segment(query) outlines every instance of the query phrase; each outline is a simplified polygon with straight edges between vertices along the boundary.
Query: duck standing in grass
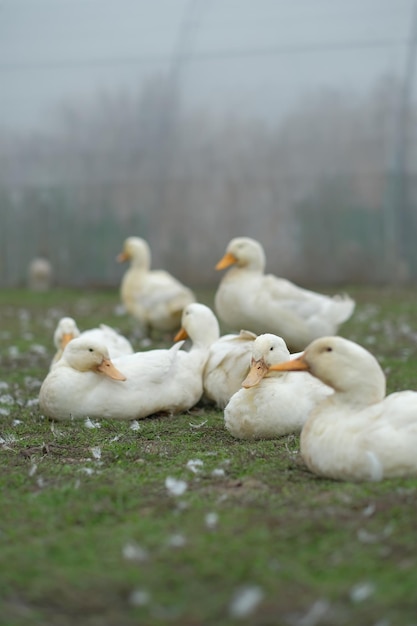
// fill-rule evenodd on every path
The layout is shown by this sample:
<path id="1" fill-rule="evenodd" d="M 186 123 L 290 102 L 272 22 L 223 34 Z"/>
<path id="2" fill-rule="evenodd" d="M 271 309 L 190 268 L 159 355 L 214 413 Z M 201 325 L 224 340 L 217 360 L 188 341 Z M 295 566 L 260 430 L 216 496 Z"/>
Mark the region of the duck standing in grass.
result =
<path id="1" fill-rule="evenodd" d="M 271 332 L 282 337 L 291 351 L 295 352 L 303 349 L 314 339 L 321 336 L 337 333 L 338 327 L 352 315 L 355 305 L 354 301 L 347 296 L 328 296 L 304 289 L 286 280 L 264 272 L 266 263 L 264 250 L 260 243 L 250 237 L 239 237 L 231 240 L 222 259 L 215 265 L 218 271 L 232 266 L 221 280 L 215 296 L 215 309 L 220 319 L 227 325 L 233 329 L 245 328 L 257 334 Z"/>
<path id="2" fill-rule="evenodd" d="M 118 262 L 130 261 L 130 267 L 124 275 L 121 283 L 120 294 L 122 302 L 127 312 L 139 322 L 142 332 L 147 335 L 153 330 L 160 332 L 169 332 L 176 331 L 180 327 L 182 311 L 190 303 L 196 300 L 192 290 L 184 285 L 165 270 L 151 270 L 151 252 L 148 244 L 144 239 L 137 237 L 129 237 L 124 241 L 123 250 L 117 257 Z"/>
<path id="3" fill-rule="evenodd" d="M 188 351 L 181 350 L 182 342 L 177 342 L 169 349 L 160 349 L 123 356 L 110 360 L 108 350 L 102 342 L 86 337 L 80 337 L 69 342 L 65 348 L 62 357 L 51 370 L 41 385 L 39 398 L 40 408 L 47 417 L 58 420 L 104 418 L 126 420 L 140 419 L 161 412 L 173 414 L 188 410 L 200 400 L 203 392 L 202 376 L 212 338 L 207 332 L 210 319 L 215 317 L 212 311 L 204 305 L 195 303 L 185 309 L 182 318 L 182 324 L 193 343 Z"/>
<path id="4" fill-rule="evenodd" d="M 91 339 L 95 339 L 105 344 L 108 349 L 109 357 L 113 358 L 124 355 L 133 354 L 134 350 L 128 339 L 119 333 L 114 329 L 104 324 L 99 327 L 80 332 L 76 322 L 72 317 L 62 317 L 59 321 L 55 330 L 53 338 L 56 352 L 52 361 L 51 367 L 61 358 L 65 346 L 72 340 L 80 336 Z"/>
<path id="5" fill-rule="evenodd" d="M 317 475 L 338 480 L 353 481 L 378 481 L 385 478 L 417 476 L 417 392 L 408 390 L 385 395 L 386 383 L 385 376 L 375 357 L 358 344 L 340 337 L 325 337 L 313 341 L 299 358 L 270 366 L 270 371 L 309 373 L 334 389 L 333 393 L 315 407 L 310 414 L 302 430 L 300 441 L 301 454 L 308 468 Z"/>
<path id="6" fill-rule="evenodd" d="M 280 373 L 270 371 L 270 366 L 290 360 L 290 353 L 283 339 L 276 335 L 267 333 L 257 337 L 253 343 L 250 372 L 242 383 L 242 388 L 232 396 L 224 411 L 225 426 L 234 437 L 245 439 L 271 439 L 287 434 L 300 432 L 312 408 L 332 391 L 329 387 L 307 375 L 301 376 L 290 372 Z"/>

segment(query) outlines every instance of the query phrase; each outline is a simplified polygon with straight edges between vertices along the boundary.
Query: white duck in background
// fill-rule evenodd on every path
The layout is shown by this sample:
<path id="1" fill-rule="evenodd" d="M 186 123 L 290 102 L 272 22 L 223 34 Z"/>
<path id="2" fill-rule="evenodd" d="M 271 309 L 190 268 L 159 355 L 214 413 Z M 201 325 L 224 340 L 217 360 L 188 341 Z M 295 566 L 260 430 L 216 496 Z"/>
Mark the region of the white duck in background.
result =
<path id="1" fill-rule="evenodd" d="M 328 296 L 301 288 L 289 281 L 264 272 L 266 263 L 264 250 L 260 243 L 250 237 L 240 237 L 230 240 L 225 254 L 216 266 L 217 271 L 233 265 L 220 282 L 215 297 L 215 309 L 220 319 L 227 325 L 233 329 L 245 328 L 257 334 L 269 332 L 282 336 L 291 351 L 298 351 L 303 349 L 314 339 L 321 336 L 337 333 L 338 327 L 352 315 L 355 305 L 354 301 L 347 296 Z"/>
<path id="2" fill-rule="evenodd" d="M 210 346 L 208 358 L 203 373 L 204 399 L 215 404 L 218 408 L 223 409 L 233 394 L 240 389 L 241 385 L 249 370 L 253 343 L 256 338 L 256 334 L 243 330 L 238 334 L 229 334 L 220 336 L 220 329 L 217 318 L 213 312 L 213 318 L 207 321 L 207 337 L 211 337 L 212 342 Z M 189 337 L 183 327 L 176 336 L 177 340 Z"/>
<path id="3" fill-rule="evenodd" d="M 292 357 L 283 339 L 276 335 L 268 333 L 258 336 L 253 343 L 252 350 L 251 367 L 246 379 L 242 383 L 242 388 L 232 396 L 224 411 L 225 426 L 234 437 L 245 439 L 269 439 L 292 433 L 299 433 L 309 413 L 314 406 L 331 392 L 329 387 L 308 375 L 271 372 L 269 368 L 273 365 L 286 361 Z"/>
<path id="4" fill-rule="evenodd" d="M 148 333 L 152 330 L 167 332 L 175 331 L 180 327 L 182 311 L 186 305 L 196 300 L 192 290 L 184 285 L 165 270 L 151 270 L 151 252 L 148 244 L 144 239 L 137 237 L 129 237 L 124 241 L 123 250 L 117 257 L 118 262 L 130 261 L 130 267 L 123 276 L 120 291 L 121 300 L 127 312 L 138 320 L 144 333 Z"/>
<path id="5" fill-rule="evenodd" d="M 95 339 L 105 344 L 108 350 L 110 358 L 114 358 L 120 356 L 134 353 L 133 348 L 128 339 L 112 328 L 102 323 L 100 327 L 87 330 L 81 333 L 75 320 L 70 317 L 64 317 L 60 319 L 54 332 L 53 340 L 56 349 L 56 353 L 52 361 L 51 367 L 61 358 L 64 349 L 68 342 L 75 338 L 82 336 L 91 339 Z"/>
<path id="6" fill-rule="evenodd" d="M 298 359 L 272 366 L 271 370 L 308 372 L 333 388 L 334 392 L 313 410 L 307 420 L 301 434 L 300 443 L 301 454 L 308 468 L 316 474 L 337 480 L 356 481 L 377 481 L 384 478 L 417 476 L 417 392 L 408 390 L 385 395 L 386 382 L 384 374 L 375 357 L 358 344 L 340 337 L 323 337 L 312 342 Z"/>
<path id="7" fill-rule="evenodd" d="M 48 374 L 41 387 L 39 398 L 40 407 L 46 416 L 58 420 L 93 418 L 110 418 L 122 420 L 140 419 L 159 412 L 178 413 L 192 408 L 201 398 L 203 391 L 202 373 L 208 356 L 208 352 L 212 339 L 206 335 L 210 319 L 215 316 L 209 308 L 201 304 L 193 304 L 185 309 L 181 322 L 192 342 L 189 351 L 181 350 L 182 342 L 175 343 L 170 349 L 157 349 L 109 359 L 108 351 L 104 344 L 93 339 L 80 337 L 69 342 L 65 348 L 61 358 Z"/>

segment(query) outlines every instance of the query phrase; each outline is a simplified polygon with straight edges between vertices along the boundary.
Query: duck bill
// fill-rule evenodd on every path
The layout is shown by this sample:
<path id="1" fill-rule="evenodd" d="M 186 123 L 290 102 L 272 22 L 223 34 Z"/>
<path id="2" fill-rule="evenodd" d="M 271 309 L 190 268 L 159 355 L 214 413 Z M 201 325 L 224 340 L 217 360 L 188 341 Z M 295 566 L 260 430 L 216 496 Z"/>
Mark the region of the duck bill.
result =
<path id="1" fill-rule="evenodd" d="M 231 253 L 226 253 L 219 261 L 216 265 L 215 268 L 217 270 L 221 270 L 226 268 L 236 263 L 237 263 L 237 258 Z"/>
<path id="2" fill-rule="evenodd" d="M 305 360 L 304 355 L 302 355 L 295 359 L 284 362 L 270 366 L 269 369 L 271 371 L 309 371 L 309 366 Z"/>
<path id="3" fill-rule="evenodd" d="M 102 373 L 112 379 L 116 380 L 125 381 L 126 377 L 114 366 L 110 359 L 103 359 L 102 363 L 97 367 L 97 371 Z"/>
<path id="4" fill-rule="evenodd" d="M 174 342 L 181 341 L 179 340 L 184 340 L 188 338 L 188 335 L 185 329 L 183 328 L 181 328 L 177 333 L 174 338 Z"/>
<path id="5" fill-rule="evenodd" d="M 74 335 L 71 333 L 64 333 L 61 340 L 61 346 L 63 350 L 67 344 L 74 338 Z"/>
<path id="6" fill-rule="evenodd" d="M 116 261 L 120 263 L 121 263 L 125 262 L 129 260 L 129 255 L 124 252 L 120 252 L 116 257 Z"/>
<path id="7" fill-rule="evenodd" d="M 268 373 L 269 369 L 264 360 L 263 359 L 256 361 L 252 359 L 250 369 L 247 376 L 242 383 L 242 387 L 246 388 L 250 388 L 256 386 L 264 376 Z"/>

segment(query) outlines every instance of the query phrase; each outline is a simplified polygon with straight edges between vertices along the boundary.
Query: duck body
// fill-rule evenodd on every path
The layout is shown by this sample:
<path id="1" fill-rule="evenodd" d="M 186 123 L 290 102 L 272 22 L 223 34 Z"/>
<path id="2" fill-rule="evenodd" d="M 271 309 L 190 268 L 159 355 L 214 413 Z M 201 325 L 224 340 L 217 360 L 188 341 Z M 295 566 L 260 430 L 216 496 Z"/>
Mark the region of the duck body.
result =
<path id="1" fill-rule="evenodd" d="M 338 480 L 361 481 L 377 481 L 386 478 L 417 475 L 416 447 L 417 443 L 417 393 L 413 391 L 403 391 L 391 394 L 381 401 L 358 411 L 333 397 L 311 414 L 301 436 L 300 444 L 302 456 L 308 468 L 316 474 Z"/>
<path id="2" fill-rule="evenodd" d="M 306 374 L 302 375 L 297 372 L 268 373 L 268 369 L 271 364 L 285 361 L 291 357 L 287 347 L 281 337 L 268 333 L 257 337 L 253 343 L 250 373 L 240 389 L 233 395 L 224 410 L 225 427 L 235 437 L 242 439 L 269 439 L 292 433 L 299 433 L 313 407 L 331 392 L 330 388 Z"/>
<path id="3" fill-rule="evenodd" d="M 215 404 L 218 408 L 223 409 L 229 401 L 233 394 L 238 391 L 249 370 L 253 343 L 256 338 L 256 334 L 243 330 L 238 334 L 229 334 L 221 336 L 211 344 L 209 351 L 209 356 L 203 373 L 204 397 Z"/>
<path id="4" fill-rule="evenodd" d="M 314 340 L 298 360 L 281 364 L 282 368 L 301 369 L 324 381 L 335 391 L 312 410 L 303 428 L 300 439 L 300 450 L 307 467 L 317 475 L 338 480 L 358 481 L 378 481 L 385 478 L 417 476 L 417 392 L 408 390 L 398 392 L 385 396 L 385 377 L 376 359 L 366 350 L 357 344 L 341 337 L 327 337 Z"/>
<path id="5" fill-rule="evenodd" d="M 121 262 L 130 260 L 130 267 L 123 276 L 120 289 L 121 300 L 127 312 L 138 320 L 144 332 L 154 329 L 158 331 L 167 332 L 176 330 L 180 327 L 182 311 L 187 304 L 195 301 L 195 297 L 191 289 L 187 287 L 165 270 L 151 270 L 151 256 L 149 247 L 146 241 L 138 237 L 130 237 L 125 240 L 122 251 L 117 258 Z"/>
<path id="6" fill-rule="evenodd" d="M 248 237 L 240 237 L 231 240 L 224 256 L 217 265 L 216 269 L 223 269 L 233 265 L 227 272 L 220 283 L 215 296 L 215 309 L 221 320 L 230 328 L 246 328 L 258 335 L 269 332 L 276 334 L 284 339 L 291 351 L 303 350 L 313 339 L 324 335 L 335 334 L 339 326 L 351 316 L 355 305 L 353 300 L 346 296 L 328 296 L 304 289 L 285 279 L 264 273 L 266 261 L 264 251 L 260 243 Z"/>
<path id="7" fill-rule="evenodd" d="M 90 355 L 104 355 L 108 359 L 108 351 L 103 344 L 91 339 L 81 337 L 68 343 L 61 358 L 45 379 L 41 387 L 39 399 L 41 410 L 49 417 L 57 420 L 80 419 L 88 417 L 96 419 L 107 418 L 126 420 L 140 419 L 156 413 L 165 412 L 173 414 L 190 409 L 197 403 L 203 392 L 202 373 L 208 354 L 209 344 L 205 340 L 204 326 L 200 327 L 200 315 L 215 316 L 208 308 L 209 313 L 199 311 L 184 320 L 193 343 L 189 351 L 181 350 L 183 342 L 178 342 L 169 349 L 152 350 L 119 357 L 112 359 L 111 363 L 123 379 L 110 379 L 101 371 L 97 371 L 90 366 Z"/>

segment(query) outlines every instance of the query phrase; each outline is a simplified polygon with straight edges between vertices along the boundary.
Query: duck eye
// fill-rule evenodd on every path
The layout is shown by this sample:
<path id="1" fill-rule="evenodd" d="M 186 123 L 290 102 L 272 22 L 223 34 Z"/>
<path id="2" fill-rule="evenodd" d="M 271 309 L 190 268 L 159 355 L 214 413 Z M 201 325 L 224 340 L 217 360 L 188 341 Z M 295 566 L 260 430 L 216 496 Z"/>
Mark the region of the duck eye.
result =
<path id="1" fill-rule="evenodd" d="M 270 348 L 270 351 L 273 351 L 274 349 L 274 348 L 272 345 Z"/>
<path id="2" fill-rule="evenodd" d="M 89 348 L 89 352 L 93 352 L 94 351 L 93 348 Z"/>
<path id="3" fill-rule="evenodd" d="M 332 352 L 333 350 L 333 348 L 329 346 L 326 348 L 327 353 L 328 352 Z"/>

